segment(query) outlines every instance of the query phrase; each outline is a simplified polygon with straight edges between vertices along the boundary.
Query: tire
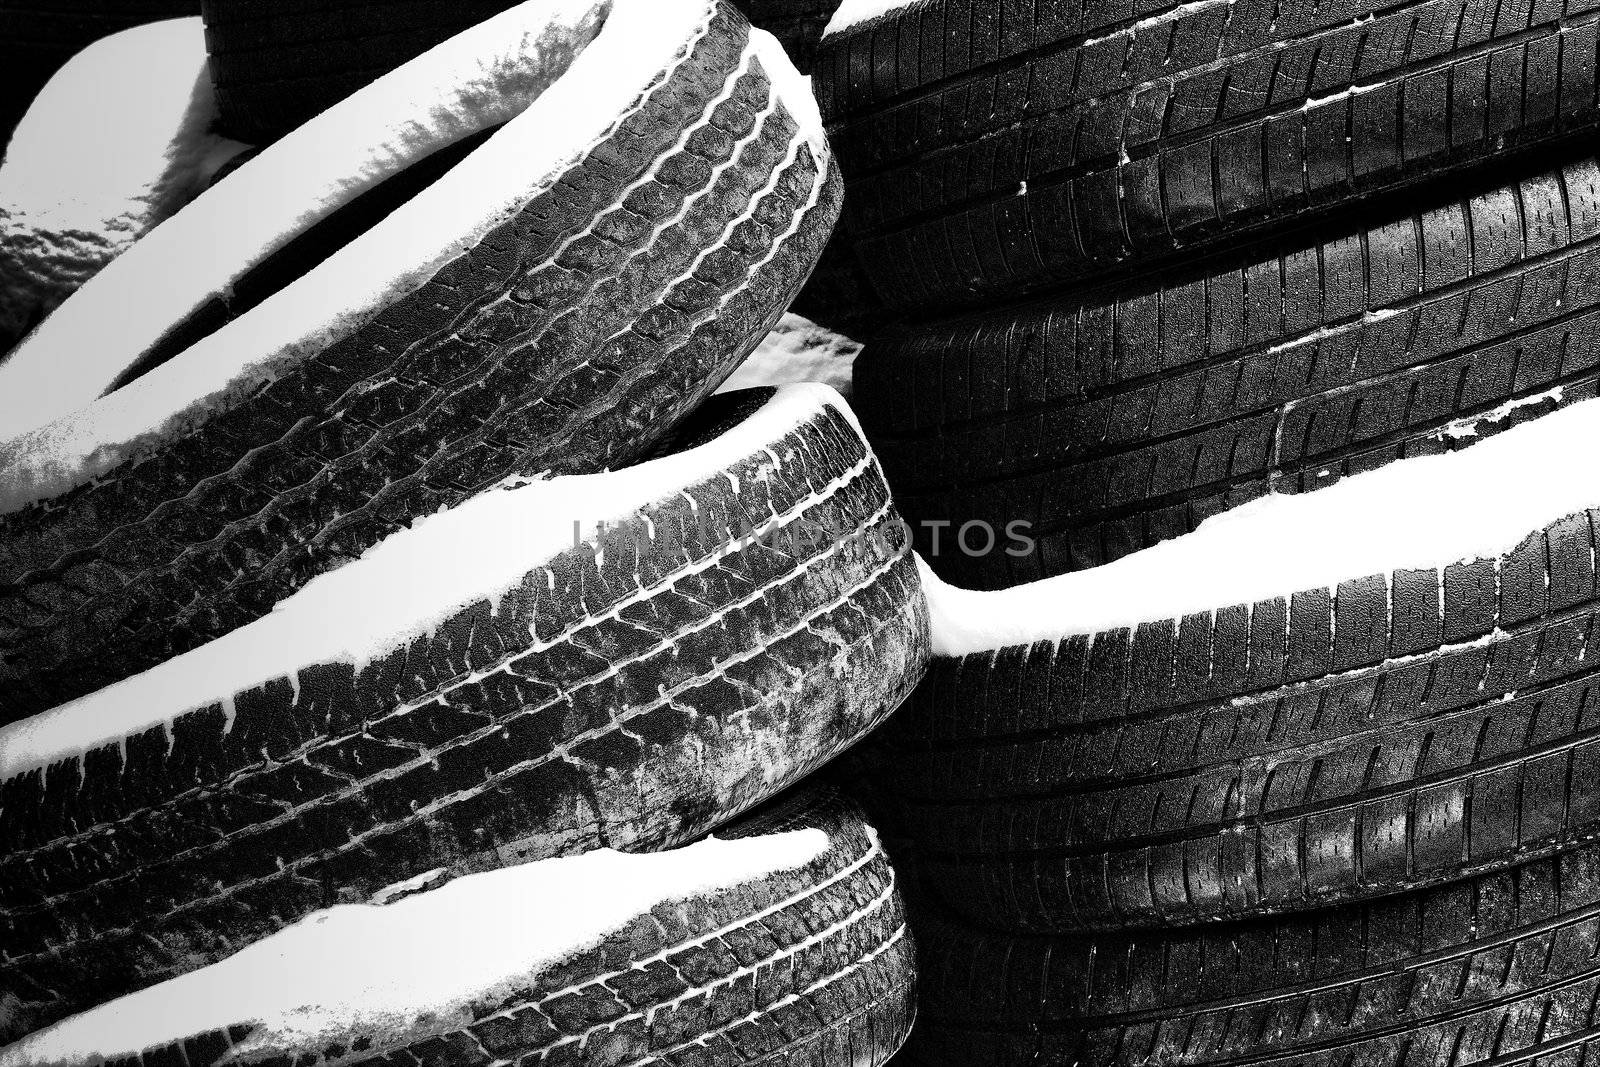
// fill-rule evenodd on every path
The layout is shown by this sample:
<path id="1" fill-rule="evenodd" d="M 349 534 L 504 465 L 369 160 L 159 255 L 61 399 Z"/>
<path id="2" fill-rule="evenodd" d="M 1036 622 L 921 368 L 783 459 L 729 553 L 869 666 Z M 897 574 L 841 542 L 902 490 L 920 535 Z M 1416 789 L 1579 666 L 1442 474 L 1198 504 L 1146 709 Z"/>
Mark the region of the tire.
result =
<path id="1" fill-rule="evenodd" d="M 431 874 L 452 875 L 605 847 L 654 850 L 691 840 L 781 790 L 854 743 L 893 710 L 920 678 L 927 651 L 926 607 L 884 484 L 842 401 L 821 385 L 719 397 L 695 432 L 713 434 L 707 443 L 625 471 L 488 493 L 385 542 L 368 557 L 320 579 L 269 617 L 143 675 L 0 732 L 0 939 L 7 948 L 0 990 L 12 1037 L 107 999 L 207 964 L 322 907 L 381 898 L 387 887 Z"/>
<path id="2" fill-rule="evenodd" d="M 223 129 L 233 136 L 254 144 L 269 144 L 377 79 L 458 33 L 515 5 L 511 0 L 287 0 L 201 0 Z"/>
<path id="3" fill-rule="evenodd" d="M 401 1061 L 427 1067 L 479 1067 L 508 1062 L 615 1064 L 648 1062 L 878 1067 L 901 1045 L 914 1018 L 914 956 L 895 877 L 875 833 L 854 806 L 827 790 L 809 790 L 730 830 L 725 839 L 693 845 L 677 856 L 586 856 L 474 877 L 382 908 L 320 914 L 321 929 L 306 924 L 196 974 L 112 1003 L 7 1049 L 7 1065 L 136 1062 L 178 1050 L 189 1067 L 321 1059 L 330 1043 L 342 1050 L 329 1058 L 370 1067 Z M 332 1006 L 299 988 L 298 1018 L 273 1012 L 280 995 L 254 978 L 250 963 L 275 950 L 285 965 L 301 964 L 306 974 L 338 967 L 336 953 L 366 949 L 347 969 L 366 979 L 395 952 L 378 936 L 405 922 L 425 945 L 403 947 L 398 961 L 420 971 L 439 966 L 424 953 L 440 939 L 425 927 L 458 924 L 477 935 L 489 924 L 465 911 L 483 907 L 494 929 L 512 936 L 538 922 L 560 924 L 512 979 L 472 970 L 451 988 L 457 999 L 386 1017 L 363 985 L 316 982 L 315 989 L 349 993 Z M 458 970 L 462 946 L 445 943 L 440 954 Z M 588 917 L 585 897 L 601 902 L 604 926 Z M 195 988 L 227 991 L 196 1008 Z M 395 909 L 393 920 L 349 912 Z M 343 933 L 365 920 L 373 934 Z M 514 896 L 489 881 L 528 888 Z M 702 856 L 707 870 L 683 870 Z M 419 974 L 407 984 L 438 986 Z"/>
<path id="4" fill-rule="evenodd" d="M 740 0 L 740 5 L 755 26 L 771 32 L 780 42 L 801 73 L 809 73 L 815 64 L 818 45 L 824 28 L 838 4 L 838 0 Z"/>
<path id="5" fill-rule="evenodd" d="M 101 272 L 0 365 L 0 418 L 38 427 L 0 446 L 0 720 L 13 720 L 129 676 L 259 617 L 314 576 L 358 555 L 392 531 L 508 477 L 589 472 L 644 455 L 769 332 L 814 261 L 836 214 L 840 192 L 809 103 L 786 60 L 734 10 L 710 0 L 620 0 L 626 6 L 529 108 L 502 128 L 447 147 L 352 201 L 323 205 L 321 221 L 290 241 L 276 226 L 280 214 L 303 225 L 311 208 L 291 192 L 350 184 L 345 164 L 413 147 L 408 94 L 441 95 L 430 66 L 403 69 L 249 161 Z M 386 217 L 368 204 L 438 168 L 456 153 L 465 158 Z M 306 273 L 304 241 L 355 228 L 354 239 Z M 607 57 L 677 56 L 661 70 L 626 69 L 646 89 L 638 98 Z M 484 231 L 475 237 L 430 221 L 482 210 Z M 368 113 L 395 109 L 399 141 L 363 126 Z M 504 49 L 503 24 L 463 35 L 467 46 Z M 592 121 L 604 136 L 590 148 L 548 136 L 558 114 L 563 137 L 581 138 Z M 469 117 L 491 112 L 481 95 L 466 94 Z M 608 97 L 635 101 L 622 115 L 602 112 Z M 174 271 L 197 247 L 206 251 L 195 271 Z M 508 12 L 505 18 L 546 18 L 537 4 Z M 76 356 L 77 375 L 59 375 L 63 352 Z M 559 52 L 573 42 L 560 34 L 540 46 Z M 560 165 L 530 180 L 544 158 Z"/>
<path id="6" fill-rule="evenodd" d="M 911 911 L 920 953 L 920 1021 L 906 1052 L 926 1067 L 1103 1067 L 1157 1064 L 1326 1067 L 1339 1064 L 1508 1064 L 1587 1063 L 1600 1048 L 1600 1026 L 1592 1007 L 1600 982 L 1593 960 L 1600 947 L 1600 867 L 1593 844 L 1573 852 L 1459 884 L 1379 901 L 1253 923 L 1184 932 L 1036 938 L 987 934 L 918 908 Z"/>
<path id="7" fill-rule="evenodd" d="M 150 22 L 199 14 L 200 0 L 7 0 L 0 4 L 0 100 L 0 151 L 5 145 L 33 98 L 68 60 L 94 42 L 122 30 Z"/>
<path id="8" fill-rule="evenodd" d="M 110 260 L 194 198 L 243 147 L 212 132 L 217 113 L 208 75 L 199 18 L 167 20 L 116 33 L 86 48 L 63 67 L 44 88 L 14 134 L 0 169 L 0 356 Z M 117 93 L 104 93 L 105 85 L 119 85 Z"/>
<path id="9" fill-rule="evenodd" d="M 934 658 L 924 683 L 884 730 L 879 778 L 895 799 L 929 885 L 965 922 L 1019 934 L 1182 925 L 1296 911 L 1388 895 L 1496 871 L 1573 846 L 1600 833 L 1600 730 L 1594 717 L 1597 511 L 1571 509 L 1572 498 L 1597 499 L 1578 457 L 1545 456 L 1557 428 L 1600 434 L 1594 401 L 1519 427 L 1464 453 L 1420 459 L 1352 479 L 1338 490 L 1291 498 L 1106 567 L 1000 593 L 965 593 L 927 582 Z M 1534 516 L 1513 481 L 1539 481 L 1535 456 L 1572 495 Z M 1496 524 L 1490 534 L 1445 528 L 1456 522 Z M 1441 499 L 1483 493 L 1454 514 Z M 1514 457 L 1513 467 L 1489 472 L 1482 459 Z M 1393 561 L 1387 569 L 1368 566 L 1383 552 Z M 1387 510 L 1380 521 L 1367 510 L 1380 499 Z"/>
<path id="10" fill-rule="evenodd" d="M 1460 0 L 1410 0 L 1397 4 L 1207 0 L 1175 5 L 975 5 L 963 0 L 925 0 L 830 35 L 823 43 L 814 80 L 849 189 L 845 226 L 876 288 L 892 309 L 935 313 L 1142 266 L 1297 223 L 1475 165 L 1484 159 L 1589 132 L 1596 124 L 1597 7 L 1521 3 L 1510 8 Z"/>
<path id="11" fill-rule="evenodd" d="M 1600 351 L 1600 163 L 1592 156 L 1549 171 L 1527 170 L 1425 210 L 1330 238 L 1170 271 L 1146 282 L 883 332 L 855 365 L 859 412 L 925 556 L 944 577 L 965 586 L 994 589 L 1102 564 L 1194 529 L 1208 517 L 1268 493 L 1306 492 L 1397 459 L 1455 449 L 1572 401 L 1595 396 Z M 1028 522 L 1038 551 L 1010 557 L 998 546 L 982 554 L 934 550 L 929 521 L 951 524 Z"/>

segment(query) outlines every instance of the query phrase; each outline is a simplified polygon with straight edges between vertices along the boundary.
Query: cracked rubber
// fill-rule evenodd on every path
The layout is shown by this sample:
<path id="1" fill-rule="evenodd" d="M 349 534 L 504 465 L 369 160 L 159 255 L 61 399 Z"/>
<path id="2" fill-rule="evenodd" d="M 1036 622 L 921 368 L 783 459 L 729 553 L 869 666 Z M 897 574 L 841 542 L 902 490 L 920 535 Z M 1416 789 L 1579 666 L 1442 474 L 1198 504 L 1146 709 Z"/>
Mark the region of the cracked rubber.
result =
<path id="1" fill-rule="evenodd" d="M 1438 0 L 1380 3 L 1375 0 L 1203 0 L 1175 5 L 1122 2 L 928 0 L 825 38 L 814 78 L 849 191 L 844 225 L 875 287 L 892 309 L 928 312 L 1124 270 L 1294 223 L 1471 167 L 1482 160 L 1592 131 L 1598 119 L 1596 63 L 1600 7 L 1592 2 Z"/>
<path id="2" fill-rule="evenodd" d="M 150 22 L 199 14 L 200 0 L 3 0 L 0 4 L 0 153 L 35 95 L 71 57 L 95 41 L 119 31 Z"/>
<path id="3" fill-rule="evenodd" d="M 620 465 L 645 453 L 765 337 L 809 271 L 837 214 L 841 186 L 829 160 L 815 158 L 805 129 L 768 77 L 760 57 L 772 55 L 733 8 L 709 1 L 696 14 L 677 60 L 595 146 L 512 217 L 347 336 L 316 352 L 297 354 L 268 381 L 175 426 L 103 475 L 0 517 L 0 721 L 13 720 L 133 674 L 258 617 L 317 574 L 358 555 L 391 531 L 513 474 L 580 473 Z M 0 446 L 0 472 L 31 461 L 29 437 Z M 85 410 L 118 403 L 115 392 Z"/>
<path id="4" fill-rule="evenodd" d="M 1264 494 L 1306 492 L 1403 457 L 1454 450 L 1566 403 L 1595 396 L 1600 367 L 1600 165 L 1592 156 L 1547 171 L 1517 167 L 1512 180 L 1491 179 L 1432 208 L 1322 240 L 1169 272 L 1145 282 L 878 334 L 856 365 L 855 402 L 925 557 L 948 580 L 973 588 L 1000 588 L 1105 563 L 1193 529 L 1206 518 Z M 1030 523 L 1037 550 L 1025 555 L 932 551 L 928 521 Z"/>
<path id="5" fill-rule="evenodd" d="M 986 934 L 924 907 L 911 910 L 920 953 L 920 1018 L 907 1055 L 925 1067 L 1136 1067 L 1155 1063 L 1218 1067 L 1333 1067 L 1353 1063 L 1382 1067 L 1428 1064 L 1587 1064 L 1600 1049 L 1600 970 L 1600 855 L 1592 843 L 1555 857 L 1461 883 L 1366 904 L 1194 931 L 1067 937 L 1023 937 Z"/>
<path id="6" fill-rule="evenodd" d="M 1194 923 L 1301 910 L 1448 882 L 1554 853 L 1600 834 L 1600 713 L 1592 690 L 1600 649 L 1595 512 L 1578 512 L 1535 531 L 1504 555 L 1445 567 L 1357 577 L 1296 595 L 958 658 L 936 657 L 922 685 L 885 729 L 882 784 L 894 797 L 930 886 L 946 905 L 983 928 L 1036 933 Z"/>
<path id="7" fill-rule="evenodd" d="M 466 1005 L 466 1019 L 452 1011 L 369 1033 L 352 1027 L 348 1044 L 329 1050 L 261 1029 L 251 1017 L 198 1034 L 172 1033 L 172 1041 L 132 1055 L 107 1055 L 107 1065 L 138 1067 L 177 1062 L 193 1067 L 220 1067 L 224 1064 L 345 1064 L 351 1067 L 488 1067 L 495 1064 L 698 1065 L 878 1067 L 900 1047 L 914 1019 L 915 960 L 896 877 L 876 833 L 854 805 L 831 790 L 812 787 L 718 833 L 723 839 L 745 839 L 800 830 L 820 830 L 829 840 L 821 854 L 805 865 L 688 898 L 664 900 L 587 949 L 569 952 L 521 979 L 510 995 L 483 996 Z M 92 1015 L 64 1023 L 62 1037 L 97 1045 Z M 37 1062 L 25 1041 L 11 1050 L 14 1064 Z"/>
<path id="8" fill-rule="evenodd" d="M 597 553 L 566 541 L 494 604 L 484 598 L 440 620 L 393 619 L 397 634 L 421 633 L 365 664 L 334 658 L 234 694 L 222 677 L 209 704 L 170 709 L 171 719 L 127 736 L 104 734 L 12 767 L 0 794 L 0 1040 L 215 960 L 306 914 L 441 868 L 454 874 L 609 846 L 639 851 L 687 841 L 772 795 L 853 744 L 897 706 L 921 675 L 927 652 L 927 614 L 916 571 L 876 464 L 838 398 L 822 386 L 800 386 L 811 413 L 750 452 L 718 458 L 703 482 L 660 486 L 657 498 L 603 531 Z M 688 440 L 713 434 L 767 400 L 768 389 L 715 397 Z M 84 731 L 127 714 L 117 686 L 51 714 L 80 717 Z M 151 677 L 154 689 L 192 669 L 178 660 Z M 19 723 L 0 747 L 26 742 L 31 724 Z M 249 628 L 224 639 L 248 649 Z"/>

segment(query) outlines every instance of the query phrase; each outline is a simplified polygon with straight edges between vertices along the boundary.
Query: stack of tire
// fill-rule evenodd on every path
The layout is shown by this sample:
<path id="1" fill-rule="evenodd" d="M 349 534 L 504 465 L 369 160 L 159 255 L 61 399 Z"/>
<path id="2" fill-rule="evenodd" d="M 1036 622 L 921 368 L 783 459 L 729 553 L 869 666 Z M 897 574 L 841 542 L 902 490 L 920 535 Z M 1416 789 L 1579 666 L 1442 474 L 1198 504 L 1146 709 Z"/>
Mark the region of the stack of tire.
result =
<path id="1" fill-rule="evenodd" d="M 823 385 L 711 394 L 780 317 L 814 263 L 837 215 L 840 183 L 809 91 L 775 42 L 722 0 L 532 0 L 473 25 L 290 130 L 113 258 L 0 361 L 0 1042 L 0 1064 L 183 1063 L 883 1063 L 912 1023 L 914 963 L 896 881 L 877 834 L 848 800 L 802 780 L 875 728 L 921 679 L 930 638 L 917 570 L 877 463 L 847 405 Z"/>
<path id="2" fill-rule="evenodd" d="M 813 79 L 848 188 L 825 294 L 836 317 L 870 325 L 856 369 L 855 402 L 931 571 L 984 596 L 929 585 L 936 657 L 926 680 L 872 748 L 880 806 L 914 860 L 923 1006 L 909 1058 L 931 1065 L 1589 1063 L 1600 1046 L 1594 717 L 1595 485 L 1582 451 L 1595 436 L 1600 168 L 1595 156 L 1598 8 L 1525 2 L 1105 4 L 866 0 L 845 4 L 825 35 Z"/>

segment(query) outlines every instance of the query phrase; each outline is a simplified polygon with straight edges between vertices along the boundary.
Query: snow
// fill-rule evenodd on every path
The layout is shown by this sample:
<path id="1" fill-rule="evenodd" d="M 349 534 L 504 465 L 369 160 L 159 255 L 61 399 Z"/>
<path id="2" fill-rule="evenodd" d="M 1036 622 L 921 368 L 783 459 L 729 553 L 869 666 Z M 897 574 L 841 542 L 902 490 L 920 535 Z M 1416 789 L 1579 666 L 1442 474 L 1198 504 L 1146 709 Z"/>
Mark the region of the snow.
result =
<path id="1" fill-rule="evenodd" d="M 702 0 L 613 0 L 603 27 L 562 73 L 565 53 L 594 31 L 600 0 L 529 0 L 436 48 L 337 105 L 250 161 L 109 266 L 0 367 L 0 425 L 18 436 L 0 446 L 0 515 L 94 479 L 275 377 L 279 369 L 348 335 L 545 189 L 604 137 L 617 116 L 641 98 L 651 81 L 708 28 L 712 9 Z M 412 160 L 505 118 L 510 120 L 473 154 L 381 223 L 262 304 L 129 385 L 94 400 L 133 357 L 199 302 L 308 225 Z M 825 141 L 814 101 L 772 37 L 756 32 L 751 45 L 826 167 Z M 90 351 L 100 358 L 76 360 L 80 373 L 67 377 L 56 372 L 69 353 Z"/>
<path id="2" fill-rule="evenodd" d="M 134 241 L 201 193 L 221 165 L 247 146 L 211 132 L 218 113 L 209 78 L 201 20 L 197 17 L 152 23 L 101 39 L 71 59 L 44 87 L 13 134 L 0 173 L 0 343 L 14 339 Z"/>
<path id="3" fill-rule="evenodd" d="M 1464 450 L 1396 462 L 1305 495 L 1269 495 L 1207 520 L 1196 531 L 1102 566 L 996 592 L 974 592 L 945 585 L 923 564 L 935 653 L 955 656 L 1124 627 L 1278 597 L 1398 569 L 1442 569 L 1454 563 L 1498 556 L 1515 547 L 1525 536 L 1561 518 L 1600 504 L 1600 479 L 1592 459 L 1600 450 L 1600 400 L 1587 400 L 1517 426 Z"/>
<path id="4" fill-rule="evenodd" d="M 824 29 L 823 38 L 841 34 L 861 25 L 871 22 L 903 9 L 911 7 L 924 0 L 843 0 Z"/>
<path id="5" fill-rule="evenodd" d="M 235 1060 L 343 1046 L 362 1036 L 373 1044 L 360 1058 L 471 1023 L 471 1005 L 493 1004 L 530 987 L 543 997 L 559 994 L 546 977 L 554 966 L 618 933 L 661 902 L 694 900 L 802 867 L 824 854 L 831 842 L 824 830 L 809 828 L 734 840 L 708 839 L 675 851 L 632 856 L 607 849 L 462 877 L 444 886 L 385 905 L 343 905 L 314 914 L 220 962 L 89 1010 L 0 1049 L 0 1067 L 101 1063 L 195 1035 L 244 1024 L 251 1031 L 229 1057 Z"/>
<path id="6" fill-rule="evenodd" d="M 66 704 L 0 728 L 0 782 L 170 723 L 177 715 L 221 701 L 226 709 L 235 694 L 317 663 L 349 663 L 358 667 L 423 634 L 468 605 L 487 599 L 496 601 L 557 554 L 594 537 L 601 523 L 623 520 L 651 503 L 677 496 L 681 489 L 717 476 L 742 458 L 762 453 L 771 443 L 830 407 L 854 419 L 837 393 L 822 384 L 785 386 L 744 422 L 697 448 L 614 472 L 513 483 L 480 494 L 454 508 L 431 515 L 374 546 L 359 559 L 317 577 L 258 620 L 147 671 Z"/>
<path id="7" fill-rule="evenodd" d="M 1462 440 L 1477 437 L 1485 425 L 1502 422 L 1522 408 L 1542 406 L 1546 404 L 1560 404 L 1565 392 L 1564 387 L 1558 386 L 1548 390 L 1507 401 L 1485 413 L 1456 420 L 1441 428 L 1434 436 L 1438 439 Z"/>
<path id="8" fill-rule="evenodd" d="M 785 314 L 777 326 L 718 389 L 719 393 L 746 388 L 804 382 L 818 382 L 828 384 L 846 397 L 850 395 L 854 361 L 862 348 L 860 344 L 790 312 Z"/>

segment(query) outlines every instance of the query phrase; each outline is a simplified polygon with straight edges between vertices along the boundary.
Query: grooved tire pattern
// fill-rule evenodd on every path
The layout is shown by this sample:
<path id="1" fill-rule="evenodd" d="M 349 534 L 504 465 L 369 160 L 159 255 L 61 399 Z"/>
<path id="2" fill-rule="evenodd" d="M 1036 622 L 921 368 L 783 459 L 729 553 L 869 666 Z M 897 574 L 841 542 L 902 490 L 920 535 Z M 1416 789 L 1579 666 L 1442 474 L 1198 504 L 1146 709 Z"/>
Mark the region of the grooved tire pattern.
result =
<path id="1" fill-rule="evenodd" d="M 869 275 L 891 308 L 928 311 L 1026 291 L 1190 250 L 1288 220 L 1298 220 L 1465 168 L 1493 155 L 1592 131 L 1598 119 L 1596 64 L 1600 8 L 1591 0 L 1403 0 L 1219 0 L 1143 5 L 1127 0 L 1042 0 L 1038 3 L 925 0 L 828 38 L 817 61 L 816 86 L 850 190 L 845 225 Z"/>
<path id="2" fill-rule="evenodd" d="M 270 143 L 373 81 L 452 36 L 514 5 L 514 0 L 200 0 L 221 126 L 232 137 L 254 144 Z"/>
<path id="3" fill-rule="evenodd" d="M 1149 1064 L 1219 1067 L 1305 1067 L 1513 1064 L 1589 1064 L 1600 1047 L 1600 856 L 1592 843 L 1562 855 L 1469 881 L 1373 902 L 1265 921 L 1170 933 L 1030 938 L 985 934 L 921 907 L 911 911 L 918 935 L 920 1018 L 907 1052 L 925 1067 L 1138 1067 Z"/>
<path id="4" fill-rule="evenodd" d="M 1398 570 L 1264 601 L 964 658 L 936 658 L 914 696 L 885 729 L 882 785 L 894 796 L 928 882 L 949 907 L 984 928 L 1034 933 L 1189 923 L 1299 910 L 1384 895 L 1505 868 L 1600 835 L 1600 704 L 1593 690 L 1600 649 L 1595 512 L 1580 512 L 1535 531 L 1505 555 L 1435 570 Z"/>
<path id="5" fill-rule="evenodd" d="M 737 0 L 754 25 L 771 33 L 780 41 L 801 73 L 808 73 L 813 69 L 821 34 L 840 0 Z"/>
<path id="6" fill-rule="evenodd" d="M 0 0 L 0 155 L 17 123 L 46 82 L 75 54 L 102 37 L 145 23 L 200 14 L 200 0 Z"/>
<path id="7" fill-rule="evenodd" d="M 772 328 L 815 261 L 838 210 L 841 186 L 829 161 L 815 159 L 797 120 L 774 98 L 743 17 L 724 4 L 707 4 L 705 31 L 617 124 L 608 138 L 511 219 L 348 337 L 289 366 L 274 381 L 112 470 L 107 476 L 0 518 L 0 721 L 12 720 L 124 678 L 258 617 L 318 573 L 356 556 L 392 531 L 514 474 L 582 473 L 629 462 L 658 442 L 678 417 L 711 391 Z"/>
<path id="8" fill-rule="evenodd" d="M 496 604 L 483 599 L 372 663 L 322 662 L 197 709 L 172 708 L 172 720 L 0 783 L 0 997 L 13 1031 L 32 1029 L 99 1001 L 204 965 L 308 913 L 441 868 L 457 873 L 609 846 L 643 850 L 687 841 L 765 799 L 854 743 L 899 704 L 921 675 L 928 645 L 925 601 L 879 470 L 857 431 L 835 406 L 822 406 L 808 420 L 699 484 L 662 487 L 662 498 L 602 533 L 599 553 L 572 547 L 535 568 Z M 72 709 L 79 714 L 116 712 L 98 705 Z"/>
<path id="9" fill-rule="evenodd" d="M 1567 403 L 1595 396 L 1600 367 L 1600 163 L 1592 156 L 1549 171 L 1534 171 L 1420 212 L 1261 258 L 1243 256 L 1170 273 L 1142 284 L 879 334 L 856 364 L 855 394 L 861 416 L 908 519 L 918 524 L 919 550 L 945 578 L 967 587 L 998 588 L 1097 565 L 1191 530 L 1207 517 L 1263 494 L 1313 490 L 1400 458 L 1455 449 Z M 1010 557 L 1001 546 L 981 557 L 933 548 L 924 521 L 1030 523 L 1036 551 Z"/>
<path id="10" fill-rule="evenodd" d="M 355 1053 L 334 1053 L 350 1067 L 489 1067 L 496 1064 L 695 1065 L 873 1067 L 886 1062 L 907 1036 L 914 1013 L 915 962 L 896 879 L 876 834 L 856 807 L 829 790 L 811 789 L 725 831 L 723 837 L 750 837 L 814 828 L 827 834 L 830 846 L 809 864 L 718 893 L 661 903 L 597 944 L 541 967 L 538 986 L 469 1005 L 469 1025 L 452 1012 L 396 1036 L 354 1037 Z M 318 1063 L 328 1051 L 269 1040 L 236 1052 L 258 1029 L 248 1017 L 231 1026 L 195 1035 L 174 1034 L 174 1042 L 114 1061 L 120 1067 L 150 1067 L 176 1061 L 192 1067 L 220 1067 L 224 1064 Z"/>

